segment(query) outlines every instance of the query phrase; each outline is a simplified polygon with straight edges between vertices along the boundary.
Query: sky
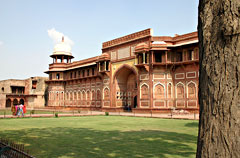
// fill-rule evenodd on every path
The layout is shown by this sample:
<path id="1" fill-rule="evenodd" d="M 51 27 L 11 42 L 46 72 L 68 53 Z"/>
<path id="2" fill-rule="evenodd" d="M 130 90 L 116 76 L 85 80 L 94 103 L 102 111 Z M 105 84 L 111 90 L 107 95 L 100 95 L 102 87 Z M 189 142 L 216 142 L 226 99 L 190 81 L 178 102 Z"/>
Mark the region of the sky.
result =
<path id="1" fill-rule="evenodd" d="M 52 59 L 49 57 L 53 52 L 54 45 L 60 41 L 63 34 L 66 40 L 72 47 L 72 53 L 75 58 L 73 62 L 91 57 L 100 55 L 101 51 L 102 43 L 122 36 L 143 30 L 152 27 L 154 36 L 174 36 L 174 34 L 182 34 L 197 31 L 198 0 L 0 0 L 0 80 L 11 79 L 24 79 L 35 76 L 48 76 L 43 72 L 48 70 L 48 66 L 52 63 Z"/>

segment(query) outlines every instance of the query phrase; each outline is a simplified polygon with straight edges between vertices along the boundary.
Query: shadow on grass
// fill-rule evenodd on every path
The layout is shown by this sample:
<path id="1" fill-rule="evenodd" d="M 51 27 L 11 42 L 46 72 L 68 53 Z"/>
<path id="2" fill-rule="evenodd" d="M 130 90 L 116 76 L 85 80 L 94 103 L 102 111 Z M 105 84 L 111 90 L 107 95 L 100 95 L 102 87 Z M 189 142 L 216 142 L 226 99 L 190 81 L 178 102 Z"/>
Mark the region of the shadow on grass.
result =
<path id="1" fill-rule="evenodd" d="M 185 124 L 186 127 L 198 127 L 199 126 L 199 122 L 193 122 Z"/>
<path id="2" fill-rule="evenodd" d="M 0 133 L 0 137 L 7 137 L 12 140 L 19 142 L 24 143 L 32 155 L 38 158 L 106 158 L 110 157 L 115 158 L 150 158 L 185 157 L 195 157 L 195 147 L 192 146 L 196 143 L 196 136 L 171 132 L 167 132 L 156 130 L 128 131 L 123 132 L 121 131 L 102 131 L 84 128 L 67 128 L 54 128 L 32 129 L 13 131 L 3 131 Z"/>

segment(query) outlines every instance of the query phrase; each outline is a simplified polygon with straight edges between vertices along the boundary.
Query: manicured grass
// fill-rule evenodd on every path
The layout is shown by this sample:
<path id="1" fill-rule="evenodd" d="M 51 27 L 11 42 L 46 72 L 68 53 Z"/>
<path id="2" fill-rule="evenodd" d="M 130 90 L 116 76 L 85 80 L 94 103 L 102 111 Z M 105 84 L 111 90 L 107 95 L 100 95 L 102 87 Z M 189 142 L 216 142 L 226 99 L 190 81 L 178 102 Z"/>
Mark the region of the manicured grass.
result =
<path id="1" fill-rule="evenodd" d="M 26 148 L 29 149 L 32 155 L 38 158 L 144 158 L 195 158 L 197 136 L 198 122 L 199 121 L 149 118 L 114 116 L 88 116 L 86 117 L 71 117 L 49 118 L 34 118 L 0 119 L 0 137 L 4 137 L 25 144 Z"/>

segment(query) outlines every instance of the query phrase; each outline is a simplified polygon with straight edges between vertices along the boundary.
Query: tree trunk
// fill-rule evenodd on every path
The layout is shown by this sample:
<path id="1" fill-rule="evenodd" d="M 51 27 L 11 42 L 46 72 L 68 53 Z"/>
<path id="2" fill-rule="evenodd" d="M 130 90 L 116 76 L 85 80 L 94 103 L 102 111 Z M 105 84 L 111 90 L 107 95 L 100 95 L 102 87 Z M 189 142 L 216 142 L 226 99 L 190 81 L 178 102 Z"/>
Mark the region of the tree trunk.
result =
<path id="1" fill-rule="evenodd" d="M 240 158 L 240 0 L 199 0 L 199 19 L 198 30 L 200 54 L 200 66 L 199 89 L 200 116 L 197 154 L 197 158 L 231 158 Z"/>

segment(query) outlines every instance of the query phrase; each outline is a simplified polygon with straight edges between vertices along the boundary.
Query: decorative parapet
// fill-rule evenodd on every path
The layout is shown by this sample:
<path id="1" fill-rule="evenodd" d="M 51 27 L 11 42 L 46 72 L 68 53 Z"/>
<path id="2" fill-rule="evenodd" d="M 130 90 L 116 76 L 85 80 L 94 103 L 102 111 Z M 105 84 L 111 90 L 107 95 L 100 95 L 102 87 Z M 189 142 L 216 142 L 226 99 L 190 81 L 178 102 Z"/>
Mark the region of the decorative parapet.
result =
<path id="1" fill-rule="evenodd" d="M 147 37 L 151 37 L 153 33 L 153 30 L 149 28 L 150 29 L 148 29 L 141 31 L 125 36 L 109 41 L 103 43 L 102 45 L 102 49 L 108 48 L 114 46 L 129 42 L 139 39 L 141 39 Z"/>

